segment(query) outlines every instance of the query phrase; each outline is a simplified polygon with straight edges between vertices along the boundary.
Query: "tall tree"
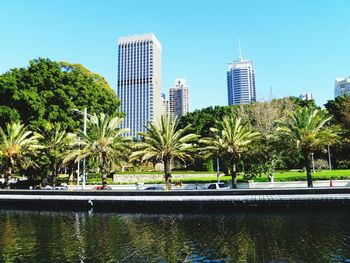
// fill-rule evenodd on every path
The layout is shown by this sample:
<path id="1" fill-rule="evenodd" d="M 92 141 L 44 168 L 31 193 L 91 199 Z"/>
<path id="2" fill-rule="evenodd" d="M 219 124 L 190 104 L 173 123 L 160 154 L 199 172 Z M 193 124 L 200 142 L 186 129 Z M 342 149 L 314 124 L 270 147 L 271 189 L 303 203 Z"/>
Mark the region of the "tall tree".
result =
<path id="1" fill-rule="evenodd" d="M 58 176 L 58 171 L 62 164 L 70 145 L 75 141 L 76 135 L 72 133 L 67 133 L 66 129 L 61 127 L 60 123 L 46 123 L 45 127 L 39 129 L 39 133 L 35 133 L 38 135 L 39 141 L 43 148 L 42 150 L 45 155 L 49 161 L 49 165 L 51 172 L 51 176 L 50 180 L 54 186 L 56 185 Z"/>
<path id="2" fill-rule="evenodd" d="M 137 159 L 142 162 L 147 161 L 154 161 L 163 162 L 164 166 L 164 172 L 165 182 L 168 189 L 171 189 L 171 167 L 172 161 L 176 159 L 184 162 L 187 160 L 193 160 L 193 156 L 196 151 L 196 142 L 200 136 L 189 132 L 190 127 L 189 125 L 181 129 L 178 129 L 178 121 L 176 116 L 172 122 L 167 115 L 163 115 L 157 124 L 150 123 L 148 128 L 146 126 L 146 132 L 139 133 L 142 137 L 142 141 L 135 144 L 134 149 L 130 157 L 133 160 Z"/>
<path id="3" fill-rule="evenodd" d="M 311 170 L 311 156 L 314 151 L 319 148 L 334 143 L 339 139 L 339 135 L 341 131 L 338 126 L 329 126 L 327 125 L 330 121 L 332 117 L 325 111 L 304 107 L 290 113 L 290 118 L 288 119 L 277 121 L 278 128 L 277 130 L 291 140 L 295 145 L 297 149 L 301 152 L 306 169 L 308 188 L 313 186 Z"/>
<path id="4" fill-rule="evenodd" d="M 331 121 L 333 124 L 338 125 L 344 129 L 344 133 L 342 137 L 342 143 L 332 147 L 332 154 L 333 158 L 332 165 L 337 168 L 350 169 L 350 162 L 349 158 L 350 154 L 350 146 L 349 142 L 350 134 L 350 96 L 346 95 L 344 96 L 337 96 L 334 100 L 330 100 L 324 105 L 327 110 L 333 117 Z"/>
<path id="5" fill-rule="evenodd" d="M 5 173 L 5 184 L 6 188 L 10 188 L 10 181 L 14 168 L 22 166 L 26 166 L 30 163 L 32 163 L 32 159 L 28 156 L 34 153 L 43 147 L 38 143 L 38 136 L 34 135 L 30 130 L 29 132 L 24 125 L 20 123 L 8 123 L 5 130 L 0 127 L 0 155 L 4 161 Z"/>
<path id="6" fill-rule="evenodd" d="M 121 136 L 128 130 L 119 128 L 119 127 L 124 118 L 116 117 L 112 117 L 107 114 L 102 113 L 100 114 L 91 116 L 88 122 L 88 129 L 86 135 L 82 130 L 78 134 L 81 140 L 77 140 L 73 145 L 75 149 L 68 152 L 63 162 L 66 163 L 71 160 L 75 160 L 77 162 L 89 157 L 98 162 L 101 174 L 102 174 L 102 185 L 107 186 L 107 163 L 117 163 L 126 157 L 128 147 L 130 142 L 130 138 Z"/>
<path id="7" fill-rule="evenodd" d="M 14 68 L 5 73 L 0 76 L 0 127 L 5 127 L 5 123 L 11 121 L 20 121 L 29 127 L 33 131 L 40 127 L 44 126 L 46 122 L 59 123 L 70 131 L 73 131 L 82 126 L 82 120 L 71 110 L 77 108 L 79 109 L 87 107 L 89 112 L 94 113 L 104 112 L 114 116 L 118 115 L 119 101 L 115 93 L 103 77 L 95 73 L 91 72 L 79 64 L 72 64 L 65 62 L 55 62 L 48 59 L 39 58 L 30 61 L 28 68 Z"/>
<path id="8" fill-rule="evenodd" d="M 245 105 L 241 105 L 236 108 L 237 116 L 241 117 L 243 122 L 248 122 L 252 129 L 260 133 L 259 139 L 255 141 L 254 146 L 242 159 L 244 166 L 244 174 L 247 179 L 251 179 L 262 174 L 267 174 L 270 181 L 272 181 L 274 176 L 274 171 L 277 166 L 283 164 L 283 165 L 290 164 L 292 160 L 298 160 L 298 155 L 294 154 L 290 150 L 292 147 L 285 142 L 280 136 L 276 136 L 276 128 L 275 119 L 284 119 L 288 117 L 288 112 L 292 111 L 298 107 L 290 98 L 283 98 L 281 99 L 276 99 L 266 102 L 257 102 Z"/>
<path id="9" fill-rule="evenodd" d="M 212 138 L 204 138 L 199 141 L 206 145 L 202 150 L 209 155 L 217 154 L 221 154 L 227 156 L 230 165 L 229 169 L 229 173 L 232 177 L 232 187 L 235 188 L 237 187 L 237 167 L 236 169 L 237 162 L 241 154 L 247 151 L 252 142 L 258 138 L 259 133 L 251 130 L 248 126 L 246 122 L 242 122 L 242 120 L 240 117 L 230 116 L 225 116 L 222 121 L 218 121 L 219 127 L 218 129 L 213 127 L 211 129 L 214 135 Z"/>

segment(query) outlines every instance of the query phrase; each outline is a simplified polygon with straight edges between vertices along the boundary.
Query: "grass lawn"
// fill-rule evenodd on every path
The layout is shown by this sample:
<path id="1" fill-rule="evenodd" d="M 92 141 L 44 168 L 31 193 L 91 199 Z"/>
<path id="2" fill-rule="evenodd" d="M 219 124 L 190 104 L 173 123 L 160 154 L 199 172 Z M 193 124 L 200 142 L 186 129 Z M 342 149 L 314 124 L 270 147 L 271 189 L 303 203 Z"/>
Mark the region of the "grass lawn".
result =
<path id="1" fill-rule="evenodd" d="M 313 180 L 328 180 L 333 179 L 337 180 L 346 179 L 350 179 L 350 170 L 333 170 L 331 171 L 327 170 L 318 172 L 312 173 Z M 277 171 L 275 174 L 275 182 L 296 181 L 306 181 L 306 172 L 297 170 L 292 170 L 288 171 Z M 214 173 L 204 172 L 196 172 L 189 171 L 185 172 L 179 172 L 177 173 L 191 174 L 195 173 L 199 174 L 203 174 L 208 173 L 208 176 L 193 178 L 172 179 L 173 182 L 194 183 L 208 183 L 217 181 L 217 177 L 212 175 Z M 101 177 L 96 174 L 88 178 L 87 183 L 90 184 L 101 184 Z M 264 175 L 253 180 L 256 182 L 268 182 L 268 177 Z M 144 183 L 151 184 L 164 183 L 164 180 L 151 180 L 147 181 L 144 181 Z M 231 181 L 231 176 L 221 176 L 219 181 L 227 182 Z M 238 182 L 244 182 L 242 175 L 238 175 L 237 178 Z M 114 184 L 112 178 L 108 177 L 107 180 L 108 184 Z M 136 181 L 129 183 L 131 184 L 136 183 Z M 63 179 L 63 174 L 62 177 L 60 175 L 60 179 Z M 131 173 L 123 173 L 126 174 L 133 174 Z M 117 174 L 122 174 L 121 172 Z"/>

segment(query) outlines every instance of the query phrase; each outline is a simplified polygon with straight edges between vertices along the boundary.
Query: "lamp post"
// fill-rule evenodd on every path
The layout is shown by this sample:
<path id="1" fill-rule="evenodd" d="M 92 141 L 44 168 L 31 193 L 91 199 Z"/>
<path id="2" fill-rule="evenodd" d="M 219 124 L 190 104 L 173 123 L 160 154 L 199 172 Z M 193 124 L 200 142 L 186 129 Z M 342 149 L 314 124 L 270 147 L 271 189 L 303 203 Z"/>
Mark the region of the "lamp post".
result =
<path id="1" fill-rule="evenodd" d="M 218 184 L 220 181 L 220 173 L 219 162 L 219 158 L 218 155 L 216 160 L 217 168 L 217 172 Z"/>
<path id="2" fill-rule="evenodd" d="M 86 189 L 85 188 L 86 180 L 86 158 L 84 158 L 83 161 L 83 183 L 82 190 Z M 87 119 L 87 109 L 85 106 L 84 111 L 84 126 L 83 128 L 84 134 L 86 137 L 87 131 L 86 133 Z"/>
<path id="3" fill-rule="evenodd" d="M 84 120 L 83 131 L 85 136 L 87 133 L 87 119 L 88 115 L 87 113 L 87 109 L 85 106 L 84 111 L 84 112 L 79 111 L 81 110 L 75 109 L 71 109 L 81 115 L 83 115 Z M 86 160 L 84 157 L 83 161 L 83 165 L 82 186 L 82 190 L 86 189 L 85 188 L 86 182 Z M 78 164 L 78 177 L 77 181 L 78 181 L 77 185 L 79 186 L 79 161 Z M 89 117 L 91 117 L 90 114 Z"/>
<path id="4" fill-rule="evenodd" d="M 314 157 L 314 153 L 311 153 L 312 157 L 312 163 L 313 169 L 313 173 L 315 173 L 315 168 Z"/>
<path id="5" fill-rule="evenodd" d="M 328 154 L 329 166 L 329 170 L 332 170 L 331 157 L 330 149 L 330 145 L 328 143 Z"/>

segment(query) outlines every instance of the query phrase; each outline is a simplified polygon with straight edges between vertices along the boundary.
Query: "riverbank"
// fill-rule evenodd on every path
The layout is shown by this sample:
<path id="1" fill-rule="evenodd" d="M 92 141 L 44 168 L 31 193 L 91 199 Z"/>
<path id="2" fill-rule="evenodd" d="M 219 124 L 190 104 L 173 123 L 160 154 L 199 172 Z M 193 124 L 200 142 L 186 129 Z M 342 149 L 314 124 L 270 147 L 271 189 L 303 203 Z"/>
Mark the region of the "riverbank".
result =
<path id="1" fill-rule="evenodd" d="M 309 207 L 318 206 L 346 206 L 350 205 L 350 188 L 344 187 L 337 188 L 310 188 L 274 189 L 238 189 L 234 190 L 230 189 L 217 191 L 200 190 L 190 191 L 147 191 L 143 190 L 97 191 L 56 191 L 34 190 L 4 190 L 0 191 L 0 208 L 50 209 L 48 210 L 62 209 L 85 210 L 93 209 L 98 210 L 132 211 L 147 212 L 158 211 L 156 212 L 167 211 L 175 212 L 184 211 L 210 211 L 233 212 L 240 209 L 271 208 Z"/>

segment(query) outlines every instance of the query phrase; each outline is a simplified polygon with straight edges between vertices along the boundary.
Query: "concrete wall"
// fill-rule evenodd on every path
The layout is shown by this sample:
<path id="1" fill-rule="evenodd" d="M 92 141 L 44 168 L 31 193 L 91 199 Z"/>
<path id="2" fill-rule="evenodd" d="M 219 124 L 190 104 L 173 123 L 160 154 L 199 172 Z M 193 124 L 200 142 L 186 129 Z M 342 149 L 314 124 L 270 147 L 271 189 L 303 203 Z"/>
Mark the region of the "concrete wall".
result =
<path id="1" fill-rule="evenodd" d="M 161 174 L 114 174 L 113 181 L 119 183 L 129 183 L 140 182 L 144 182 L 152 180 L 164 180 L 164 174 L 160 173 Z M 213 177 L 213 180 L 217 178 L 216 174 L 172 174 L 172 178 L 177 179 L 188 178 L 209 177 Z"/>
<path id="2" fill-rule="evenodd" d="M 238 186 L 239 189 L 258 188 L 296 188 L 307 187 L 307 182 L 305 181 L 292 181 L 288 182 L 257 182 L 239 183 Z M 350 180 L 333 180 L 333 187 L 350 187 Z M 329 187 L 330 185 L 330 181 L 328 180 L 324 180 L 320 181 L 313 181 L 314 188 L 315 187 Z"/>

